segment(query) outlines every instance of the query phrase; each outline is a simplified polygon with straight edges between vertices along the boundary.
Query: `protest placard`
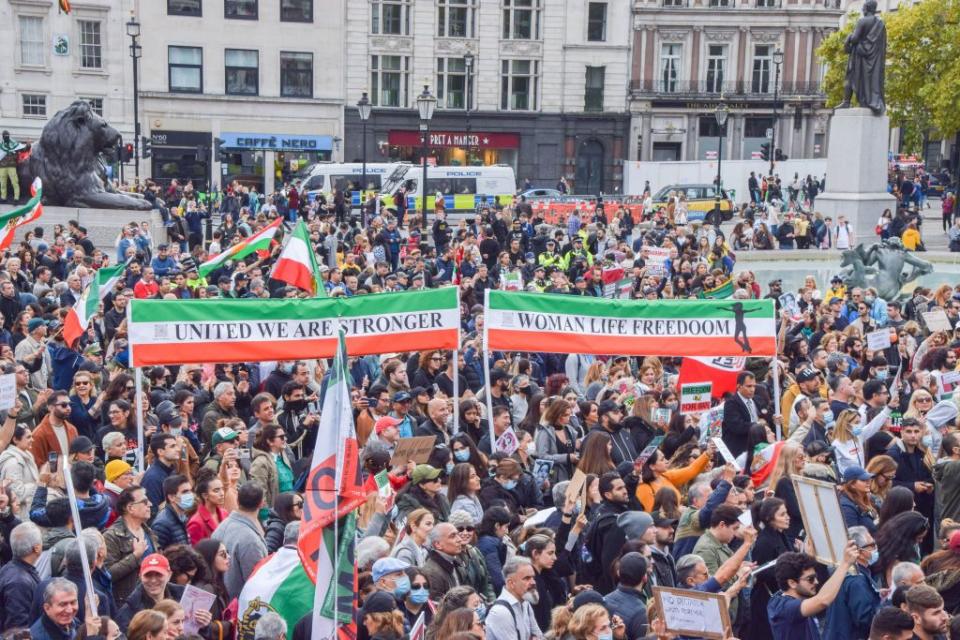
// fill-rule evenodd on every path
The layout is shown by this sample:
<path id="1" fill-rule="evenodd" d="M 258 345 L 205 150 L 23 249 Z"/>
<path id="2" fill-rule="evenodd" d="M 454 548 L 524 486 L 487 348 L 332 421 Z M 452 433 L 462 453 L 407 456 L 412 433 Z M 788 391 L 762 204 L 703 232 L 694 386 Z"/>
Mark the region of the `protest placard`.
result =
<path id="1" fill-rule="evenodd" d="M 670 249 L 647 245 L 643 245 L 641 251 L 646 255 L 645 264 L 648 275 L 656 275 L 661 276 L 667 273 L 666 264 L 670 256 Z"/>
<path id="2" fill-rule="evenodd" d="M 681 413 L 694 413 L 709 410 L 711 405 L 712 382 L 709 381 L 705 382 L 690 383 L 681 385 L 681 396 L 679 409 Z"/>
<path id="3" fill-rule="evenodd" d="M 733 465 L 739 472 L 743 469 L 731 452 L 724 441 L 719 437 L 713 437 L 712 440 L 717 448 L 718 451 L 724 459 L 726 463 Z"/>
<path id="4" fill-rule="evenodd" d="M 886 329 L 882 329 L 876 331 L 870 332 L 866 334 L 868 350 L 876 351 L 885 350 L 891 346 L 890 332 Z"/>
<path id="5" fill-rule="evenodd" d="M 722 593 L 718 594 L 662 587 L 653 587 L 653 593 L 665 624 L 667 633 L 713 640 L 721 640 L 728 637 L 731 623 L 725 597 Z"/>
<path id="6" fill-rule="evenodd" d="M 578 468 L 577 468 L 570 480 L 565 495 L 567 501 L 576 501 L 578 497 L 585 487 L 586 478 L 586 474 Z"/>
<path id="7" fill-rule="evenodd" d="M 16 373 L 4 374 L 0 376 L 0 410 L 11 410 L 15 405 L 17 393 L 16 382 Z"/>
<path id="8" fill-rule="evenodd" d="M 944 310 L 939 308 L 931 311 L 923 312 L 922 317 L 925 324 L 930 332 L 945 331 L 949 332 L 954 329 Z"/>
<path id="9" fill-rule="evenodd" d="M 793 321 L 798 320 L 803 316 L 799 306 L 796 296 L 793 292 L 788 292 L 783 294 L 778 298 L 782 309 L 786 310 Z"/>
<path id="10" fill-rule="evenodd" d="M 836 493 L 836 485 L 794 475 L 792 479 L 801 511 L 804 528 L 813 543 L 815 557 L 822 563 L 836 565 L 842 560 L 844 549 L 848 540 L 845 522 Z"/>
<path id="11" fill-rule="evenodd" d="M 421 437 L 402 438 L 398 440 L 394 454 L 391 460 L 391 466 L 406 465 L 409 460 L 413 460 L 417 464 L 425 464 L 428 460 L 436 440 L 434 436 L 419 436 Z"/>
<path id="12" fill-rule="evenodd" d="M 650 458 L 664 440 L 664 436 L 655 436 L 639 455 L 635 461 L 635 466 L 640 467 Z"/>
<path id="13" fill-rule="evenodd" d="M 699 424 L 700 433 L 699 444 L 705 444 L 710 437 L 719 437 L 721 433 L 724 411 L 724 405 L 721 404 L 706 411 L 701 414 Z"/>
<path id="14" fill-rule="evenodd" d="M 194 613 L 196 611 L 201 610 L 210 612 L 216 600 L 216 595 L 187 583 L 184 588 L 180 603 L 184 610 L 184 619 L 183 628 L 184 634 L 199 634 L 200 629 L 205 626 L 200 624 L 196 619 Z"/>
<path id="15" fill-rule="evenodd" d="M 548 480 L 554 464 L 554 460 L 542 459 L 534 459 L 533 464 L 533 474 L 538 484 L 542 486 L 544 482 Z"/>
<path id="16" fill-rule="evenodd" d="M 519 441 L 515 432 L 512 427 L 508 427 L 506 431 L 497 439 L 495 444 L 496 450 L 504 452 L 508 455 L 512 455 L 519 447 Z"/>

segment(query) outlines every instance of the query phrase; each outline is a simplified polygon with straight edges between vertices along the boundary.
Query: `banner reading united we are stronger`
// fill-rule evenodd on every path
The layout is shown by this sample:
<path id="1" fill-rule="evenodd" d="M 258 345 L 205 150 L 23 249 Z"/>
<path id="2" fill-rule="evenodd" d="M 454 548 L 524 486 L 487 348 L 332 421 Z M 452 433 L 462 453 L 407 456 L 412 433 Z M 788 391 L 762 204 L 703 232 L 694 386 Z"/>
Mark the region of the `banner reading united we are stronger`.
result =
<path id="1" fill-rule="evenodd" d="M 484 317 L 488 349 L 495 350 L 624 355 L 675 356 L 757 356 L 772 357 L 776 355 L 776 330 L 774 300 L 620 300 L 488 290 Z"/>
<path id="2" fill-rule="evenodd" d="M 220 363 L 324 358 L 332 357 L 336 351 L 338 326 L 342 326 L 347 334 L 347 348 L 350 356 L 431 349 L 457 349 L 459 340 L 459 305 L 457 287 L 449 287 L 422 291 L 352 297 L 292 299 L 138 300 L 130 300 L 127 318 L 131 367 L 199 362 Z"/>

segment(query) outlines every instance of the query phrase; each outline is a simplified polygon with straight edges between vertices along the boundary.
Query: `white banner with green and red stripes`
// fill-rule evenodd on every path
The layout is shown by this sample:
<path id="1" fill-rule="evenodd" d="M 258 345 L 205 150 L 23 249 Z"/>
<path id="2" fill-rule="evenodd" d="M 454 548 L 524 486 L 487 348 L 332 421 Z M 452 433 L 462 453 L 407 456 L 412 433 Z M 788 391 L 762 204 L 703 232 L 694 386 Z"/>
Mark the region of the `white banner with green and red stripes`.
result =
<path id="1" fill-rule="evenodd" d="M 128 306 L 128 327 L 131 367 L 202 362 L 217 363 L 329 358 L 336 352 L 338 325 L 346 330 L 348 353 L 353 356 L 432 349 L 458 349 L 460 325 L 458 291 L 456 286 L 422 291 L 334 298 L 280 299 L 131 300 Z"/>
<path id="2" fill-rule="evenodd" d="M 484 316 L 487 350 L 625 355 L 676 356 L 755 356 L 772 357 L 776 355 L 776 328 L 774 300 L 622 300 L 487 290 Z"/>

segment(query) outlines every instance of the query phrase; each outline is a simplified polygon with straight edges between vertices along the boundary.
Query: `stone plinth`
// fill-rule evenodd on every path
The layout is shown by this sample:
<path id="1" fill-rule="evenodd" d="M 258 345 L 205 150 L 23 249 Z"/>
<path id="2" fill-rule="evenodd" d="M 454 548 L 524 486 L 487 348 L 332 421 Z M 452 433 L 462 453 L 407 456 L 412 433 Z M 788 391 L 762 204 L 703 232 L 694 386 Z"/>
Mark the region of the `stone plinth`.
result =
<path id="1" fill-rule="evenodd" d="M 886 115 L 876 116 L 867 108 L 835 110 L 830 126 L 826 182 L 827 190 L 816 198 L 814 209 L 836 220 L 838 215 L 844 215 L 854 229 L 857 241 L 868 241 L 875 237 L 874 229 L 884 209 L 895 211 L 895 198 L 886 192 L 889 127 L 889 119 Z"/>
<path id="2" fill-rule="evenodd" d="M 46 237 L 52 241 L 52 229 L 55 224 L 61 224 L 65 229 L 69 220 L 74 220 L 87 229 L 88 236 L 96 247 L 115 257 L 115 243 L 122 227 L 132 222 L 139 224 L 144 221 L 149 221 L 154 244 L 167 241 L 166 229 L 162 226 L 162 218 L 157 210 L 145 211 L 96 209 L 69 207 L 56 207 L 44 205 L 42 217 L 34 224 L 18 229 L 14 242 L 14 247 L 21 241 L 26 232 L 40 226 L 44 228 Z M 0 204 L 0 213 L 8 211 L 13 207 Z"/>

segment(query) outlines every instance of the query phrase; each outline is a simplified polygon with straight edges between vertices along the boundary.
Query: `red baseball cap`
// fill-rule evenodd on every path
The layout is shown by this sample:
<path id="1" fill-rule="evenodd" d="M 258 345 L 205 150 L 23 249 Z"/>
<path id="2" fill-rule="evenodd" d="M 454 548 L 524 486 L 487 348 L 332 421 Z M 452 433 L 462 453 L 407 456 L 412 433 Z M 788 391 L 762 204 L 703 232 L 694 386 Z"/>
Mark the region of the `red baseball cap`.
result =
<path id="1" fill-rule="evenodd" d="M 402 421 L 396 418 L 389 416 L 383 416 L 378 419 L 375 424 L 375 430 L 378 436 L 386 429 L 390 427 L 395 427 L 402 423 Z"/>
<path id="2" fill-rule="evenodd" d="M 172 573 L 169 563 L 166 557 L 159 553 L 155 553 L 147 556 L 141 563 L 140 574 L 141 577 L 148 573 L 155 572 L 159 572 L 168 575 Z"/>

